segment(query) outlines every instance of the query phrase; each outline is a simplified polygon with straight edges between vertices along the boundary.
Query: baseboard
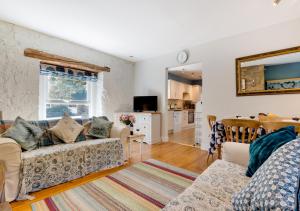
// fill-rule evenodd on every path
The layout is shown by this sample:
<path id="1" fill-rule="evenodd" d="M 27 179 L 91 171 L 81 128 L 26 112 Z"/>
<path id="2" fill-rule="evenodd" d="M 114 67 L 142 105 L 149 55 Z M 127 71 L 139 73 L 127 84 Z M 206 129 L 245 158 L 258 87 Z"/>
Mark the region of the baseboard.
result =
<path id="1" fill-rule="evenodd" d="M 168 136 L 162 136 L 161 138 L 162 142 L 168 142 L 168 138 L 169 140 Z"/>

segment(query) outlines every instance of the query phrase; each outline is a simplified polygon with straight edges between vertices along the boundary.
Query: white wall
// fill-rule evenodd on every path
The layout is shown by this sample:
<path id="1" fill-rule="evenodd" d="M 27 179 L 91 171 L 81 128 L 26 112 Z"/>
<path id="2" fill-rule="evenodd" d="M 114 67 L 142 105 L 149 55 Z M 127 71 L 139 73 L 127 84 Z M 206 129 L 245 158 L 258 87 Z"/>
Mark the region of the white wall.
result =
<path id="1" fill-rule="evenodd" d="M 110 73 L 104 73 L 104 86 L 105 94 L 103 98 L 103 114 L 111 118 L 114 111 L 127 110 L 132 108 L 134 68 L 134 64 L 132 63 L 104 53 L 94 50 L 60 39 L 56 38 L 5 22 L 0 21 L 0 110 L 2 110 L 4 115 L 4 119 L 14 119 L 18 114 L 26 119 L 38 119 L 39 73 L 39 60 L 23 57 L 24 48 L 33 48 L 64 56 L 99 65 L 108 65 L 112 68 Z"/>
<path id="2" fill-rule="evenodd" d="M 219 119 L 226 117 L 232 117 L 236 115 L 255 115 L 259 112 L 270 112 L 282 115 L 300 115 L 300 94 L 284 95 L 261 96 L 247 97 L 236 97 L 235 92 L 235 59 L 239 57 L 276 50 L 292 47 L 300 45 L 300 19 L 296 20 L 287 22 L 256 31 L 242 34 L 237 36 L 224 39 L 189 48 L 190 54 L 189 64 L 201 62 L 203 65 L 203 107 L 204 117 L 208 114 L 216 114 Z M 135 79 L 135 95 L 158 95 L 160 108 L 163 113 L 163 136 L 167 137 L 167 117 L 166 80 L 167 78 L 165 68 L 177 66 L 176 57 L 177 52 L 140 62 L 136 64 Z M 202 148 L 207 149 L 209 141 L 209 130 L 206 118 L 203 118 L 203 125 Z"/>

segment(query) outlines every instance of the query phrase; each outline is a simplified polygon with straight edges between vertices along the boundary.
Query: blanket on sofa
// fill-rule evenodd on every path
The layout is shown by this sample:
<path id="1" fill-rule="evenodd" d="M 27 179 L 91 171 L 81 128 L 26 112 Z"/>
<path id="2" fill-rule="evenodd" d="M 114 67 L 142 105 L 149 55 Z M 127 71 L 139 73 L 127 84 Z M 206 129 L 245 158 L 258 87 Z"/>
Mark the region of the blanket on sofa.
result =
<path id="1" fill-rule="evenodd" d="M 70 144 L 56 145 L 22 153 L 22 162 L 20 174 L 21 175 L 20 186 L 20 191 L 18 200 L 27 199 L 28 197 L 28 193 L 36 191 L 63 183 L 72 180 L 82 177 L 92 172 L 116 167 L 124 164 L 123 151 L 123 147 L 120 139 L 111 138 L 107 139 L 90 140 L 78 143 Z"/>

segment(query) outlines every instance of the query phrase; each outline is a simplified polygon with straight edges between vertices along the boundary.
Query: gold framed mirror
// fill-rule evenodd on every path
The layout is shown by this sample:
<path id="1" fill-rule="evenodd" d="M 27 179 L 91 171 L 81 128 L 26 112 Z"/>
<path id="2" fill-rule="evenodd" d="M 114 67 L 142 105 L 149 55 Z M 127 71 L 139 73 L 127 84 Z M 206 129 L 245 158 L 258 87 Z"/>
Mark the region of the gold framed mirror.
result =
<path id="1" fill-rule="evenodd" d="M 296 47 L 270 52 L 254 55 L 238 58 L 236 60 L 236 95 L 239 96 L 264 95 L 285 94 L 291 94 L 300 93 L 300 46 Z"/>

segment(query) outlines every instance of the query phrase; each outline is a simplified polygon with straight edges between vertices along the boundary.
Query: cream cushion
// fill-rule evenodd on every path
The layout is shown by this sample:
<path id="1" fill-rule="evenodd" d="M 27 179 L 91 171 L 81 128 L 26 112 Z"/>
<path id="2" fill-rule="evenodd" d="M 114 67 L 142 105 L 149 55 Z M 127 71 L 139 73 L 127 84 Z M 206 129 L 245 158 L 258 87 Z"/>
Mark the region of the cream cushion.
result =
<path id="1" fill-rule="evenodd" d="M 223 144 L 222 151 L 222 159 L 226 161 L 235 163 L 240 165 L 246 167 L 248 166 L 249 158 L 249 150 L 250 144 L 239 143 L 231 142 L 226 142 Z"/>
<path id="2" fill-rule="evenodd" d="M 84 127 L 75 121 L 75 120 L 68 116 L 64 116 L 55 126 L 49 129 L 49 131 L 50 131 L 55 135 L 66 143 L 74 143 L 76 139 L 80 133 L 84 128 Z"/>

